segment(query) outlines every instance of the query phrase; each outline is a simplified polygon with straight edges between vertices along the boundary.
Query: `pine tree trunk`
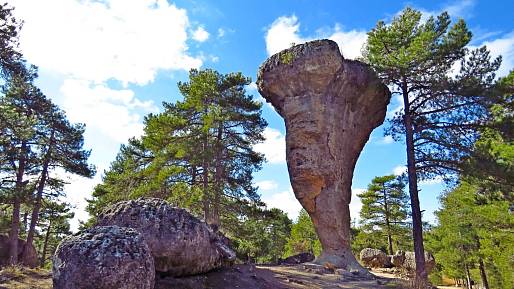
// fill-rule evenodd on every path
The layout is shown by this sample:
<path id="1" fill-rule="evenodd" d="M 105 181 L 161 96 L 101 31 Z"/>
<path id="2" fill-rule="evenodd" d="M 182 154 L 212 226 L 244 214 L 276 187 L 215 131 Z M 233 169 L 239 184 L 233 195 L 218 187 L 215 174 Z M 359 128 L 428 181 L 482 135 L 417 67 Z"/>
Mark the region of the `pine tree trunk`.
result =
<path id="1" fill-rule="evenodd" d="M 9 264 L 14 265 L 18 263 L 18 240 L 20 224 L 19 225 L 20 219 L 20 213 L 21 201 L 19 196 L 16 196 L 13 201 L 13 206 L 12 221 L 10 230 L 9 235 Z"/>
<path id="2" fill-rule="evenodd" d="M 35 233 L 36 226 L 39 218 L 39 214 L 41 207 L 44 188 L 48 177 L 48 169 L 53 148 L 54 136 L 54 130 L 52 130 L 47 151 L 44 158 L 42 170 L 37 189 L 37 193 L 31 216 L 31 221 L 29 230 L 27 236 L 26 244 L 24 248 L 22 257 L 24 261 L 28 258 L 30 253 L 28 250 L 29 247 L 33 246 L 33 241 Z"/>
<path id="3" fill-rule="evenodd" d="M 215 179 L 215 193 L 213 207 L 213 224 L 219 225 L 220 213 L 221 194 L 223 193 L 223 165 L 222 161 L 223 157 L 223 151 L 221 143 L 222 143 L 223 131 L 223 124 L 221 121 L 218 127 L 218 131 L 216 141 L 216 156 Z"/>
<path id="4" fill-rule="evenodd" d="M 18 164 L 16 175 L 15 195 L 13 201 L 13 209 L 10 232 L 9 233 L 9 264 L 13 265 L 18 263 L 18 242 L 20 226 L 20 220 L 21 198 L 25 185 L 23 179 L 25 171 L 26 159 L 25 159 L 27 152 L 27 145 L 25 141 L 23 141 L 20 149 L 21 155 Z"/>
<path id="5" fill-rule="evenodd" d="M 489 286 L 487 276 L 485 269 L 484 263 L 482 257 L 479 257 L 479 268 L 482 281 L 482 282 L 484 289 L 489 289 Z"/>
<path id="6" fill-rule="evenodd" d="M 405 79 L 403 82 L 402 88 L 404 104 L 404 122 L 406 138 L 407 162 L 407 169 L 409 185 L 409 191 L 411 204 L 413 227 L 413 232 L 414 248 L 416 268 L 416 281 L 418 284 L 422 284 L 427 281 L 427 274 L 425 268 L 424 247 L 423 242 L 422 219 L 418 194 L 417 179 L 417 175 L 415 163 L 414 136 L 413 126 L 407 85 Z"/>
<path id="7" fill-rule="evenodd" d="M 204 136 L 203 147 L 203 165 L 202 163 L 203 169 L 203 201 L 204 219 L 207 223 L 211 222 L 209 206 L 209 185 L 208 187 L 209 179 L 208 181 L 209 173 L 209 164 L 207 158 L 207 154 L 208 144 L 207 135 Z"/>
<path id="8" fill-rule="evenodd" d="M 48 247 L 48 243 L 51 230 L 52 222 L 50 218 L 49 224 L 46 231 L 45 236 L 42 253 L 41 254 L 41 261 L 40 265 L 43 266 L 46 260 L 46 255 Z"/>
<path id="9" fill-rule="evenodd" d="M 393 249 L 393 243 L 390 223 L 389 216 L 389 207 L 388 205 L 386 192 L 384 190 L 383 194 L 384 198 L 384 206 L 385 220 L 387 233 L 388 247 L 389 254 L 392 255 L 394 254 Z"/>
<path id="10" fill-rule="evenodd" d="M 465 262 L 465 269 L 466 277 L 467 289 L 472 289 L 472 282 L 468 266 Z"/>

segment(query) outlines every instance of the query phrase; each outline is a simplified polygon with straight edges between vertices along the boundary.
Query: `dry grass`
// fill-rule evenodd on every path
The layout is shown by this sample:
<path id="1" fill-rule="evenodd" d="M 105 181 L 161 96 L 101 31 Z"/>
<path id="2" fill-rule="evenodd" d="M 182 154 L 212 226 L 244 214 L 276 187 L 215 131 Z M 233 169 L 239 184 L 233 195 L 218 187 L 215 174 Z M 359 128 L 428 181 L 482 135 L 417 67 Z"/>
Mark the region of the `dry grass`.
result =
<path id="1" fill-rule="evenodd" d="M 0 289 L 52 289 L 52 283 L 51 274 L 48 270 L 40 269 L 32 269 L 24 267 L 18 266 L 9 266 L 0 270 Z"/>

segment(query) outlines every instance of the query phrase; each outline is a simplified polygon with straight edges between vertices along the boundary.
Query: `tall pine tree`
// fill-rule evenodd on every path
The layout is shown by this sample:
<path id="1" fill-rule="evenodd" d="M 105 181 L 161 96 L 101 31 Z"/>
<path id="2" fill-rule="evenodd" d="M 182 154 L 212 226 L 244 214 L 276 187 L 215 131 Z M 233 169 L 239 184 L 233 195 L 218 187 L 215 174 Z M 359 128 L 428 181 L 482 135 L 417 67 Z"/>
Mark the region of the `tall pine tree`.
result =
<path id="1" fill-rule="evenodd" d="M 357 196 L 361 198 L 362 208 L 360 212 L 361 221 L 365 230 L 373 231 L 378 230 L 387 237 L 387 248 L 390 255 L 394 254 L 393 245 L 395 237 L 397 243 L 404 234 L 407 229 L 408 209 L 408 195 L 404 192 L 405 184 L 401 176 L 387 175 L 388 176 L 376 177 L 374 178 L 366 191 Z"/>
<path id="2" fill-rule="evenodd" d="M 364 51 L 364 59 L 374 68 L 385 83 L 389 85 L 393 93 L 402 97 L 403 109 L 392 118 L 387 133 L 397 140 L 405 138 L 406 146 L 409 191 L 412 213 L 414 248 L 416 259 L 416 279 L 419 285 L 427 281 L 425 266 L 422 225 L 418 193 L 418 179 L 431 178 L 437 175 L 445 176 L 459 171 L 461 163 L 470 153 L 474 143 L 479 136 L 478 129 L 487 117 L 488 94 L 493 84 L 494 73 L 500 65 L 501 59 L 490 60 L 489 51 L 484 47 L 469 51 L 466 47 L 472 36 L 464 21 L 460 20 L 450 27 L 450 16 L 445 12 L 436 17 L 430 17 L 423 23 L 420 12 L 407 7 L 400 15 L 396 16 L 389 25 L 381 21 L 368 34 L 368 39 Z M 453 68 L 460 63 L 460 69 L 455 77 L 451 77 Z"/>

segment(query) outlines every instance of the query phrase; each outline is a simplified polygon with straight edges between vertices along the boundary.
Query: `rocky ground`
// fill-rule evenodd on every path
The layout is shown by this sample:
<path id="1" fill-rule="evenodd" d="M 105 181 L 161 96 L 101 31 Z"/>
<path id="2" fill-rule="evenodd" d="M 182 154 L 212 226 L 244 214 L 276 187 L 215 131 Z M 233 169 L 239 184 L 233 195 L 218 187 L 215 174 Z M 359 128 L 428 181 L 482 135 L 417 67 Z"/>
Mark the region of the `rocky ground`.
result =
<path id="1" fill-rule="evenodd" d="M 230 268 L 218 270 L 205 274 L 188 277 L 175 278 L 171 277 L 157 277 L 155 289 L 199 289 L 203 288 L 216 289 L 257 288 L 255 289 L 306 288 L 312 289 L 321 288 L 373 288 L 382 289 L 403 288 L 403 281 L 378 272 L 376 280 L 363 280 L 357 275 L 342 271 L 334 272 L 327 271 L 321 267 L 317 268 L 312 266 L 296 265 L 268 266 L 236 265 Z M 52 288 L 51 273 L 45 270 L 36 270 L 21 268 L 10 268 L 0 271 L 0 289 L 47 289 Z"/>

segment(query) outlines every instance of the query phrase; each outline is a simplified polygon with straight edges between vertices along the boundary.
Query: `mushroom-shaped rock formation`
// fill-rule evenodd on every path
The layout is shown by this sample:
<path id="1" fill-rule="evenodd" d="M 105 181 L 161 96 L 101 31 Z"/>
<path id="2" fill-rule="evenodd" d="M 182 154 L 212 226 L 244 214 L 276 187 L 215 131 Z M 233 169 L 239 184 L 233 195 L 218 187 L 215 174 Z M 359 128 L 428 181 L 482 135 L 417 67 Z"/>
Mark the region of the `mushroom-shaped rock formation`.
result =
<path id="1" fill-rule="evenodd" d="M 143 234 L 154 258 L 156 271 L 165 275 L 176 276 L 190 275 L 202 273 L 221 267 L 225 263 L 235 260 L 235 254 L 228 246 L 228 239 L 218 232 L 214 232 L 206 223 L 199 220 L 183 209 L 174 207 L 162 199 L 151 198 L 124 201 L 114 204 L 102 212 L 98 218 L 98 226 L 115 225 L 133 228 Z"/>
<path id="2" fill-rule="evenodd" d="M 257 83 L 259 91 L 264 98 L 273 105 L 277 112 L 284 118 L 286 127 L 286 158 L 291 182 L 295 195 L 312 219 L 322 245 L 322 254 L 314 261 L 320 264 L 329 262 L 341 268 L 363 270 L 351 252 L 350 243 L 350 221 L 349 204 L 351 200 L 351 188 L 353 173 L 357 159 L 373 129 L 383 123 L 390 98 L 390 91 L 378 78 L 368 65 L 357 61 L 343 59 L 336 42 L 328 40 L 317 40 L 289 48 L 272 56 L 263 63 L 259 69 Z"/>
<path id="3" fill-rule="evenodd" d="M 105 226 L 90 229 L 67 238 L 60 243 L 53 258 L 53 288 L 58 289 L 110 289 L 114 288 L 125 289 L 154 289 L 155 275 L 154 262 L 150 251 L 141 234 L 133 229 L 114 226 Z"/>

